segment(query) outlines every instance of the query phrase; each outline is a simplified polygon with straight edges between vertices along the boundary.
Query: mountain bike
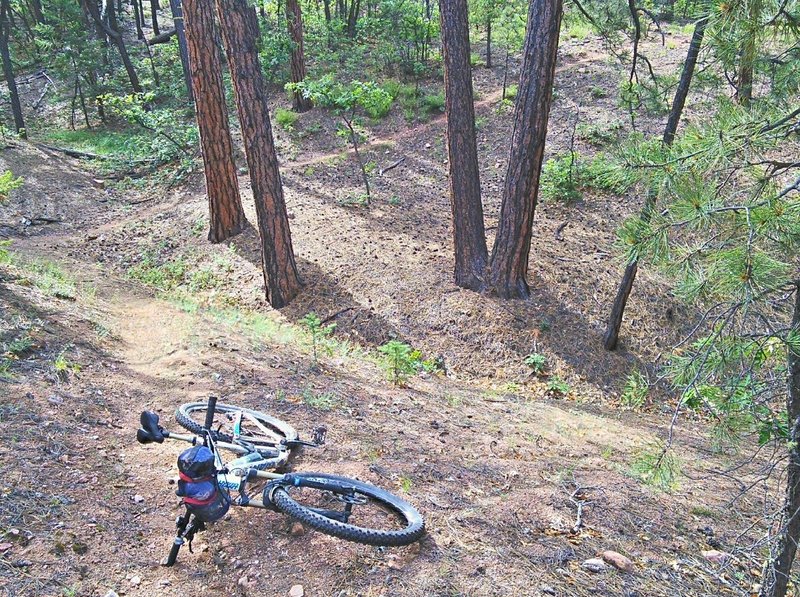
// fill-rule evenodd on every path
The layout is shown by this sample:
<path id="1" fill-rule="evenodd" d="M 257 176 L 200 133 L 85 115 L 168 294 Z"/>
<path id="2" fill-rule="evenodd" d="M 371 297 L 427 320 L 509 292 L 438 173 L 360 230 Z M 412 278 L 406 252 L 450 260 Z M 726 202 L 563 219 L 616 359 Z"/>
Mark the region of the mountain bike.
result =
<path id="1" fill-rule="evenodd" d="M 193 446 L 182 453 L 178 460 L 180 474 L 177 493 L 181 498 L 186 511 L 176 519 L 177 533 L 170 551 L 162 565 L 173 566 L 182 545 L 191 543 L 196 533 L 205 529 L 206 523 L 215 522 L 226 515 L 230 506 L 258 508 L 281 512 L 319 531 L 342 539 L 375 546 L 403 546 L 419 540 L 425 532 L 424 522 L 419 512 L 408 502 L 376 486 L 354 479 L 332 474 L 312 472 L 287 473 L 271 472 L 286 466 L 292 451 L 302 446 L 318 446 L 324 443 L 325 428 L 316 430 L 312 442 L 303 441 L 289 424 L 261 412 L 226 404 L 217 404 L 217 398 L 211 396 L 207 403 L 196 402 L 181 405 L 176 412 L 176 419 L 190 434 L 174 433 L 163 428 L 156 413 L 145 411 L 141 413 L 137 439 L 142 444 L 163 443 L 165 439 L 187 442 Z M 261 497 L 251 494 L 258 483 L 266 484 L 257 489 Z M 225 461 L 222 453 L 231 453 L 235 458 Z"/>

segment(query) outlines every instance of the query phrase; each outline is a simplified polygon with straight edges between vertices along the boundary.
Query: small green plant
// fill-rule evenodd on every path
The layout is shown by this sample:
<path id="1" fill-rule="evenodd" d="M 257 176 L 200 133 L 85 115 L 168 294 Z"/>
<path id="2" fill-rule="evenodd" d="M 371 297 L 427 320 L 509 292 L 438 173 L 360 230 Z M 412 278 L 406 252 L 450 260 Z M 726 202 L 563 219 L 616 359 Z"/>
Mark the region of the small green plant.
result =
<path id="1" fill-rule="evenodd" d="M 285 130 L 290 132 L 294 131 L 295 126 L 299 118 L 299 114 L 290 110 L 279 108 L 275 112 L 275 119 L 278 125 L 282 127 Z"/>
<path id="2" fill-rule="evenodd" d="M 66 381 L 70 374 L 76 375 L 80 372 L 81 366 L 77 363 L 71 361 L 66 357 L 67 353 L 72 347 L 72 345 L 68 345 L 63 349 L 61 350 L 54 360 L 53 364 L 53 368 L 59 380 Z"/>
<path id="3" fill-rule="evenodd" d="M 307 330 L 311 338 L 312 356 L 312 368 L 318 368 L 318 353 L 320 348 L 324 348 L 330 353 L 330 349 L 324 341 L 335 331 L 336 323 L 325 325 L 315 313 L 311 312 L 300 320 L 300 324 Z"/>
<path id="4" fill-rule="evenodd" d="M 0 173 L 0 203 L 4 203 L 8 198 L 9 192 L 22 186 L 24 179 L 20 177 L 15 177 L 10 169 Z"/>
<path id="5" fill-rule="evenodd" d="M 656 442 L 641 449 L 635 456 L 630 466 L 632 475 L 649 485 L 665 491 L 669 491 L 677 488 L 677 480 L 681 471 L 680 461 L 671 449 L 661 443 Z"/>
<path id="6" fill-rule="evenodd" d="M 570 384 L 558 376 L 554 376 L 548 381 L 547 388 L 547 392 L 555 396 L 564 396 L 568 395 L 571 390 Z"/>
<path id="7" fill-rule="evenodd" d="M 390 205 L 394 206 L 398 206 L 401 204 L 401 200 L 399 196 L 397 195 L 392 195 L 387 201 Z"/>
<path id="8" fill-rule="evenodd" d="M 518 84 L 512 84 L 507 87 L 504 99 L 511 100 L 515 100 L 518 94 Z"/>
<path id="9" fill-rule="evenodd" d="M 386 356 L 386 366 L 389 373 L 389 377 L 395 386 L 401 386 L 406 382 L 409 376 L 414 374 L 416 370 L 414 359 L 412 357 L 412 347 L 397 340 L 392 340 L 377 349 Z"/>
<path id="10" fill-rule="evenodd" d="M 538 353 L 531 353 L 524 359 L 524 363 L 529 366 L 533 374 L 537 376 L 545 372 L 547 365 L 547 359 L 545 355 Z"/>
<path id="11" fill-rule="evenodd" d="M 423 95 L 421 99 L 421 107 L 425 113 L 430 114 L 443 113 L 445 110 L 445 97 L 444 92 L 436 92 Z"/>
<path id="12" fill-rule="evenodd" d="M 20 358 L 30 351 L 30 350 L 34 345 L 34 341 L 27 334 L 11 341 L 6 348 L 6 354 L 14 358 Z"/>
<path id="13" fill-rule="evenodd" d="M 646 377 L 638 370 L 634 370 L 627 377 L 621 396 L 621 401 L 624 406 L 635 409 L 639 409 L 645 404 L 649 390 L 649 383 Z"/>
<path id="14" fill-rule="evenodd" d="M 6 240 L 4 241 L 0 241 L 0 264 L 11 264 L 13 257 L 13 253 L 9 249 L 12 243 L 12 240 Z"/>
<path id="15" fill-rule="evenodd" d="M 583 197 L 579 189 L 578 166 L 576 152 L 571 153 L 557 156 L 548 160 L 542 168 L 540 190 L 543 198 L 551 200 L 558 200 L 569 204 L 578 201 Z"/>
<path id="16" fill-rule="evenodd" d="M 590 94 L 593 99 L 599 99 L 607 97 L 609 94 L 607 90 L 601 87 L 597 86 L 593 86 L 590 90 Z"/>
<path id="17" fill-rule="evenodd" d="M 408 494 L 412 487 L 413 482 L 410 478 L 406 476 L 402 476 L 399 480 L 399 487 L 402 492 Z"/>
<path id="18" fill-rule="evenodd" d="M 331 410 L 337 407 L 339 402 L 334 394 L 330 392 L 317 394 L 312 391 L 309 387 L 303 391 L 302 396 L 303 402 L 312 408 L 326 411 Z"/>
<path id="19" fill-rule="evenodd" d="M 13 375 L 11 372 L 12 361 L 9 359 L 0 356 L 0 380 L 8 380 L 13 379 Z"/>
<path id="20" fill-rule="evenodd" d="M 618 121 L 594 123 L 582 123 L 578 125 L 576 131 L 578 138 L 582 139 L 596 146 L 602 146 L 618 140 L 623 127 L 622 123 Z"/>

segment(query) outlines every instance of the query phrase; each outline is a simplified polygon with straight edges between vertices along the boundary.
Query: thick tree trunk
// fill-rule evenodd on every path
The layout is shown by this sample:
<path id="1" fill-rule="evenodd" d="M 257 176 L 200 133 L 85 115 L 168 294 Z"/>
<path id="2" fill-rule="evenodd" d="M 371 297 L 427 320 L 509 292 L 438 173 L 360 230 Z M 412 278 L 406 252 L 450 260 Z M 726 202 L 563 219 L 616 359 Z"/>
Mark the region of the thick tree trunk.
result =
<path id="1" fill-rule="evenodd" d="M 291 56 L 291 77 L 293 83 L 299 83 L 305 80 L 306 74 L 306 70 L 304 56 L 304 42 L 302 13 L 298 0 L 286 0 L 286 14 L 288 31 L 293 44 Z M 293 106 L 295 111 L 300 112 L 304 112 L 310 110 L 312 106 L 311 100 L 305 97 L 299 92 L 293 92 Z"/>
<path id="2" fill-rule="evenodd" d="M 361 0 L 351 0 L 350 11 L 347 20 L 347 27 L 348 37 L 354 39 L 356 35 L 356 29 L 358 17 L 360 12 L 360 8 Z"/>
<path id="3" fill-rule="evenodd" d="M 302 287 L 295 261 L 290 230 L 270 121 L 264 80 L 259 61 L 257 43 L 260 37 L 255 9 L 250 7 L 246 0 L 217 0 L 217 7 L 237 101 L 237 106 L 256 208 L 261 239 L 262 261 L 267 297 L 272 307 L 279 308 L 288 304 Z"/>
<path id="4" fill-rule="evenodd" d="M 31 0 L 30 4 L 33 15 L 36 22 L 44 25 L 45 21 L 42 8 L 41 0 Z"/>
<path id="5" fill-rule="evenodd" d="M 784 597 L 787 592 L 792 566 L 795 560 L 800 534 L 800 355 L 789 347 L 788 359 L 788 378 L 787 407 L 788 423 L 790 431 L 789 448 L 789 459 L 787 467 L 786 496 L 782 518 L 782 525 L 776 547 L 764 570 L 760 597 Z M 795 303 L 792 324 L 793 329 L 800 332 L 800 281 L 795 286 Z"/>
<path id="6" fill-rule="evenodd" d="M 159 8 L 159 4 L 158 0 L 150 0 L 151 18 L 153 33 L 157 37 L 160 33 L 157 12 Z"/>
<path id="7" fill-rule="evenodd" d="M 529 294 L 527 276 L 533 221 L 538 195 L 538 190 L 551 103 L 560 25 L 563 11 L 563 0 L 531 0 L 530 4 L 522 67 L 516 104 L 510 154 L 497 233 L 490 262 L 490 280 L 492 289 L 502 298 L 527 298 Z"/>
<path id="8" fill-rule="evenodd" d="M 9 18 L 10 12 L 10 0 L 2 0 L 0 3 L 0 56 L 2 59 L 4 76 L 9 90 L 10 99 L 15 128 L 16 132 L 24 139 L 26 136 L 26 132 L 22 109 L 18 91 L 15 79 L 15 75 L 10 53 L 9 44 L 11 25 Z"/>
<path id="9" fill-rule="evenodd" d="M 683 67 L 663 136 L 663 143 L 667 146 L 671 146 L 674 140 L 688 94 L 702 44 L 708 17 L 704 17 L 697 21 Z M 638 260 L 634 261 L 628 264 L 614 301 L 604 337 L 604 348 L 609 351 L 617 349 L 624 314 L 638 270 Z M 651 191 L 649 191 L 642 213 L 641 218 L 649 218 L 655 199 Z"/>
<path id="10" fill-rule="evenodd" d="M 192 86 L 195 91 L 196 115 L 202 146 L 210 216 L 210 229 L 208 237 L 211 242 L 221 242 L 239 233 L 247 223 L 241 201 L 225 96 L 221 60 L 215 41 L 214 8 L 213 0 L 184 0 L 183 5 L 187 45 L 190 59 Z"/>
<path id="11" fill-rule="evenodd" d="M 175 31 L 178 41 L 185 83 L 189 100 L 193 102 L 194 94 L 192 84 L 187 44 L 186 42 L 184 21 L 181 0 L 170 0 L 170 5 L 175 27 Z"/>
<path id="12" fill-rule="evenodd" d="M 331 19 L 331 15 L 330 0 L 323 0 L 324 6 L 324 10 L 326 23 L 330 23 Z"/>
<path id="13" fill-rule="evenodd" d="M 484 226 L 478 163 L 470 53 L 468 14 L 467 0 L 439 0 L 446 98 L 446 112 L 449 165 L 449 183 L 454 235 L 455 269 L 455 282 L 458 286 L 479 291 L 483 286 L 488 255 Z"/>

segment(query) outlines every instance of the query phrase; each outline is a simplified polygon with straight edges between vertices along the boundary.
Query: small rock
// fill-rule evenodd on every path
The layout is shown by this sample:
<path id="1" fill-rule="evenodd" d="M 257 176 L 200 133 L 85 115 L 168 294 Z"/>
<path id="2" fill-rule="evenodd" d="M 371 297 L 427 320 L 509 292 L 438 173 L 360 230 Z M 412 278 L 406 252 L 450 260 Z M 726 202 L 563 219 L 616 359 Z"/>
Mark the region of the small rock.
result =
<path id="1" fill-rule="evenodd" d="M 140 585 L 142 580 L 140 576 L 136 575 L 135 575 L 129 581 L 131 585 L 136 586 Z"/>
<path id="2" fill-rule="evenodd" d="M 142 496 L 138 494 L 136 494 L 135 496 L 134 494 L 133 501 L 136 503 L 143 503 L 145 500 L 146 499 Z"/>
<path id="3" fill-rule="evenodd" d="M 702 551 L 701 554 L 704 558 L 711 562 L 716 564 L 721 565 L 727 562 L 732 556 L 728 553 L 723 551 L 715 550 L 709 550 L 705 551 Z"/>
<path id="4" fill-rule="evenodd" d="M 551 586 L 546 584 L 543 584 L 539 586 L 540 593 L 541 592 L 548 595 L 555 595 L 557 594 L 555 589 Z"/>
<path id="5" fill-rule="evenodd" d="M 290 530 L 290 536 L 302 536 L 305 532 L 304 526 L 299 522 L 296 521 L 292 523 Z"/>
<path id="6" fill-rule="evenodd" d="M 249 580 L 247 576 L 243 576 L 239 578 L 237 583 L 239 587 L 246 588 L 247 588 L 249 584 Z"/>
<path id="7" fill-rule="evenodd" d="M 105 595 L 104 597 L 119 597 L 117 593 L 113 590 L 109 590 Z"/>
<path id="8" fill-rule="evenodd" d="M 605 562 L 622 571 L 629 573 L 633 573 L 635 569 L 633 562 L 625 556 L 616 552 L 608 550 L 602 553 L 601 557 Z"/>
<path id="9" fill-rule="evenodd" d="M 7 543 L 0 543 L 0 552 L 6 551 L 12 548 L 14 544 L 10 543 L 6 542 Z"/>
<path id="10" fill-rule="evenodd" d="M 289 592 L 289 597 L 304 597 L 305 594 L 303 586 L 298 584 L 292 586 Z"/>
<path id="11" fill-rule="evenodd" d="M 600 558 L 592 558 L 583 562 L 581 566 L 582 568 L 591 572 L 598 573 L 604 572 L 608 567 L 604 561 Z"/>

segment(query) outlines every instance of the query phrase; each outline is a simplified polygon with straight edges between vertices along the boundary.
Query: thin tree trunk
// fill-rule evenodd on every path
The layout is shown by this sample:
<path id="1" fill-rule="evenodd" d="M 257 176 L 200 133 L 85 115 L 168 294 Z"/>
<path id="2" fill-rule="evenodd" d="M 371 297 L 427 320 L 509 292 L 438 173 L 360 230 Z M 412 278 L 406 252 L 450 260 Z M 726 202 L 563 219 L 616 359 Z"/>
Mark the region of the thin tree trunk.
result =
<path id="1" fill-rule="evenodd" d="M 352 122 L 352 114 L 349 118 L 344 116 L 343 119 L 350 132 L 352 142 L 355 156 L 362 172 L 362 179 L 365 185 L 366 193 L 366 204 L 370 206 L 371 198 L 371 191 L 369 183 L 369 179 L 367 171 L 359 150 L 358 137 Z"/>
<path id="2" fill-rule="evenodd" d="M 289 223 L 271 127 L 264 79 L 259 61 L 257 43 L 260 38 L 256 11 L 248 5 L 247 0 L 217 0 L 217 7 L 237 101 L 237 106 L 256 208 L 261 242 L 262 261 L 267 298 L 273 307 L 279 308 L 288 304 L 302 287 L 295 260 Z"/>
<path id="3" fill-rule="evenodd" d="M 10 99 L 15 128 L 15 131 L 23 138 L 27 138 L 23 114 L 10 53 L 9 44 L 11 26 L 9 18 L 10 12 L 10 0 L 2 0 L 0 3 L 0 56 L 2 59 L 4 76 L 9 90 Z"/>
<path id="4" fill-rule="evenodd" d="M 41 0 L 31 0 L 30 3 L 31 8 L 35 21 L 40 24 L 44 24 L 45 22 L 42 7 Z"/>
<path id="5" fill-rule="evenodd" d="M 323 0 L 324 6 L 324 10 L 326 23 L 330 23 L 331 19 L 331 15 L 330 0 Z"/>
<path id="6" fill-rule="evenodd" d="M 305 80 L 306 72 L 304 53 L 303 21 L 301 9 L 298 0 L 286 0 L 286 14 L 288 31 L 292 42 L 291 65 L 291 78 L 293 83 L 299 83 Z M 311 100 L 303 96 L 301 92 L 295 91 L 293 94 L 293 107 L 296 112 L 305 112 L 311 109 L 312 105 Z"/>
<path id="7" fill-rule="evenodd" d="M 195 90 L 196 114 L 202 147 L 210 216 L 210 228 L 208 238 L 211 242 L 221 242 L 239 233 L 247 224 L 242 205 L 230 131 L 220 56 L 215 42 L 214 7 L 213 0 L 184 0 L 183 5 L 187 45 L 190 59 L 192 82 Z"/>
<path id="8" fill-rule="evenodd" d="M 136 93 L 141 93 L 143 90 L 140 84 L 138 76 L 128 54 L 123 37 L 118 28 L 113 0 L 107 0 L 106 7 L 106 12 L 108 19 L 108 25 L 104 22 L 99 10 L 94 0 L 89 0 L 83 3 L 99 30 L 104 32 L 113 42 L 117 48 L 131 84 L 132 90 Z"/>
<path id="9" fill-rule="evenodd" d="M 487 28 L 486 51 L 486 68 L 492 68 L 491 40 L 492 28 L 492 23 L 491 18 L 487 18 Z"/>
<path id="10" fill-rule="evenodd" d="M 541 167 L 543 159 L 555 71 L 560 24 L 563 11 L 563 0 L 532 0 L 530 4 L 522 66 L 515 112 L 510 154 L 498 227 L 490 262 L 490 280 L 492 289 L 502 298 L 527 298 L 530 294 L 527 277 L 534 214 L 537 202 Z"/>
<path id="11" fill-rule="evenodd" d="M 792 566 L 795 560 L 800 534 L 800 355 L 789 346 L 788 355 L 788 376 L 787 409 L 788 425 L 790 430 L 789 449 L 789 459 L 787 467 L 786 495 L 782 518 L 782 525 L 776 547 L 764 568 L 760 597 L 784 597 L 787 592 Z M 795 304 L 791 329 L 800 332 L 800 281 L 795 284 Z"/>
<path id="12" fill-rule="evenodd" d="M 154 36 L 156 36 L 160 34 L 157 12 L 159 8 L 159 4 L 158 0 L 150 0 L 151 16 L 152 27 Z"/>
<path id="13" fill-rule="evenodd" d="M 445 108 L 447 127 L 450 197 L 453 222 L 455 262 L 454 273 L 455 282 L 458 286 L 478 291 L 483 287 L 488 252 L 484 229 L 484 222 L 479 175 L 470 53 L 468 14 L 467 0 L 439 0 L 446 98 Z"/>
<path id="14" fill-rule="evenodd" d="M 170 7 L 174 22 L 176 34 L 178 41 L 185 83 L 187 90 L 187 94 L 190 101 L 194 101 L 194 94 L 193 90 L 187 45 L 186 41 L 185 30 L 181 0 L 170 0 Z"/>
<path id="15" fill-rule="evenodd" d="M 134 12 L 135 20 L 135 26 L 137 34 L 137 39 L 141 40 L 145 38 L 143 30 L 144 22 L 144 15 L 141 0 L 131 0 Z"/>
<path id="16" fill-rule="evenodd" d="M 704 37 L 705 28 L 709 18 L 705 16 L 696 22 L 690 45 L 664 132 L 663 137 L 663 143 L 667 146 L 672 146 L 686 101 Z M 604 336 L 604 348 L 611 351 L 617 348 L 624 314 L 638 270 L 638 259 L 628 264 L 617 292 L 607 324 Z M 642 219 L 649 219 L 655 200 L 655 195 L 649 190 L 641 215 Z"/>
<path id="17" fill-rule="evenodd" d="M 737 85 L 737 101 L 744 106 L 749 106 L 752 99 L 754 71 L 761 15 L 763 7 L 763 0 L 748 0 L 748 17 L 742 21 L 745 33 L 740 56 Z"/>

